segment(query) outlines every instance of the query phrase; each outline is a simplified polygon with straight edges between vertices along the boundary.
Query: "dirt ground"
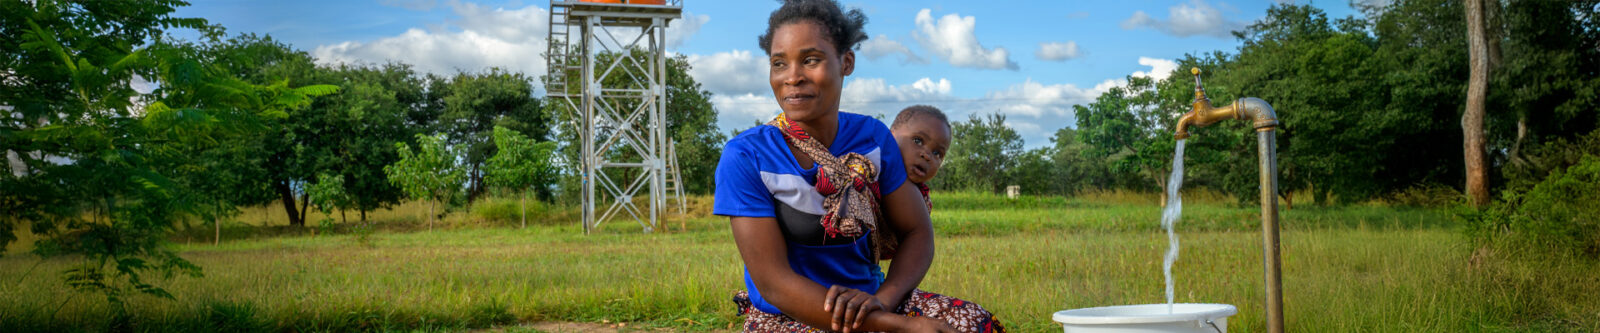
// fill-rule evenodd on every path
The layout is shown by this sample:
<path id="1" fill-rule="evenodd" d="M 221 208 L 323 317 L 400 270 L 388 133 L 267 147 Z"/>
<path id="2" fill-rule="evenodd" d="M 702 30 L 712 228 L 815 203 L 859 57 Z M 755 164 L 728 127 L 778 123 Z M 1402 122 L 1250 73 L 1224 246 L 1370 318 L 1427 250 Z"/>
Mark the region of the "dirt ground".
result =
<path id="1" fill-rule="evenodd" d="M 597 323 L 575 322 L 539 322 L 537 323 L 527 323 L 510 326 L 504 326 L 474 331 L 476 333 L 499 333 L 522 332 L 567 333 L 611 333 L 634 332 L 650 332 L 655 333 L 678 332 L 670 329 L 660 328 L 650 328 L 631 325 L 627 323 Z M 718 330 L 710 332 L 723 333 L 737 332 L 734 330 Z"/>

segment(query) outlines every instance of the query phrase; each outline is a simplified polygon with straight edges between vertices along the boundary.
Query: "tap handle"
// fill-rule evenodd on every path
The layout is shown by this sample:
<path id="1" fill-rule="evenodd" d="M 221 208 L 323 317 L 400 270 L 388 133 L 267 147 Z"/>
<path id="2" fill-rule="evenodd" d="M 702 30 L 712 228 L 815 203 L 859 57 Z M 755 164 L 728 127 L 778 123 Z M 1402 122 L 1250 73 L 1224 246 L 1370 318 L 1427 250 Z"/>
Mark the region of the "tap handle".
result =
<path id="1" fill-rule="evenodd" d="M 1200 77 L 1201 71 L 1198 67 L 1192 67 L 1191 72 L 1194 77 L 1195 82 L 1196 86 L 1196 90 L 1198 91 L 1202 90 L 1201 85 L 1201 81 Z"/>

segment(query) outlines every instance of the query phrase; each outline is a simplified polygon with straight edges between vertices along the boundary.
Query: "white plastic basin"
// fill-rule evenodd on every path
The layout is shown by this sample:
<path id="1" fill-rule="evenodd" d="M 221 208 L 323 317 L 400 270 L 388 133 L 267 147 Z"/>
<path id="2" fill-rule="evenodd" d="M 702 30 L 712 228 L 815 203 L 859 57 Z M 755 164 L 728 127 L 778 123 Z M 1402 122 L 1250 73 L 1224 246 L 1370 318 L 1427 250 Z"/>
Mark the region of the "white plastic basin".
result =
<path id="1" fill-rule="evenodd" d="M 1191 303 L 1173 304 L 1169 315 L 1168 304 L 1163 303 L 1075 309 L 1055 312 L 1052 319 L 1064 326 L 1064 333 L 1151 333 L 1155 332 L 1174 333 L 1226 333 L 1227 329 L 1226 317 L 1236 314 L 1237 310 L 1234 306 L 1226 304 L 1195 304 Z"/>

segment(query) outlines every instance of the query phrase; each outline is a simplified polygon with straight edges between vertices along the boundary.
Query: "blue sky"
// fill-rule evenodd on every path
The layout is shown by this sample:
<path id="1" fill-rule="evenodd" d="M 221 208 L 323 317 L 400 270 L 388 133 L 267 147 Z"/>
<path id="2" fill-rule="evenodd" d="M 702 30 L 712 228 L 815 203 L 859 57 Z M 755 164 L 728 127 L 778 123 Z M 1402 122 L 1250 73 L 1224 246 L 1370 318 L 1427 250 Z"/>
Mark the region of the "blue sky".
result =
<path id="1" fill-rule="evenodd" d="M 1263 18 L 1268 7 L 1283 0 L 1085 1 L 849 1 L 845 6 L 861 8 L 869 18 L 866 29 L 871 38 L 859 48 L 856 73 L 847 78 L 842 109 L 857 113 L 890 115 L 911 104 L 930 104 L 944 109 L 956 121 L 974 114 L 1003 113 L 1031 148 L 1049 144 L 1048 139 L 1057 129 L 1073 125 L 1072 104 L 1085 104 L 1129 75 L 1164 77 L 1184 54 L 1236 49 L 1238 42 L 1226 32 Z M 363 0 L 195 0 L 176 14 L 185 17 L 202 17 L 227 28 L 230 34 L 250 32 L 268 35 L 314 55 L 322 63 L 350 62 L 359 63 L 406 62 L 428 72 L 476 71 L 496 66 L 535 74 L 544 72 L 543 59 L 549 1 Z M 766 64 L 755 40 L 764 31 L 766 16 L 779 5 L 775 0 L 684 0 L 685 15 L 669 27 L 669 50 L 687 56 L 696 68 L 690 73 L 712 93 L 724 131 L 744 127 L 778 114 L 766 81 Z M 1311 2 L 1334 18 L 1360 14 L 1345 1 Z"/>

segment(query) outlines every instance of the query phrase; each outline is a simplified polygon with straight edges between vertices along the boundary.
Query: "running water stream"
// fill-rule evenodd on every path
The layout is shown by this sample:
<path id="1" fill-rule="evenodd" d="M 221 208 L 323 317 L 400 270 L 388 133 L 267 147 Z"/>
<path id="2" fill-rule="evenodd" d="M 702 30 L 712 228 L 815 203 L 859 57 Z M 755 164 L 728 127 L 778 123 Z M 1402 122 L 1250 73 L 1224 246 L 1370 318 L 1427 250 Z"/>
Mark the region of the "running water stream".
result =
<path id="1" fill-rule="evenodd" d="M 1167 202 L 1162 214 L 1161 223 L 1166 230 L 1169 241 L 1169 248 L 1165 255 L 1163 268 L 1165 276 L 1166 288 L 1166 298 L 1168 305 L 1168 314 L 1172 313 L 1174 301 L 1174 282 L 1171 270 L 1173 264 L 1179 254 L 1179 242 L 1174 230 L 1174 226 L 1182 210 L 1179 190 L 1182 184 L 1183 172 L 1183 160 L 1185 140 L 1177 140 L 1171 175 L 1168 180 L 1166 188 Z"/>

